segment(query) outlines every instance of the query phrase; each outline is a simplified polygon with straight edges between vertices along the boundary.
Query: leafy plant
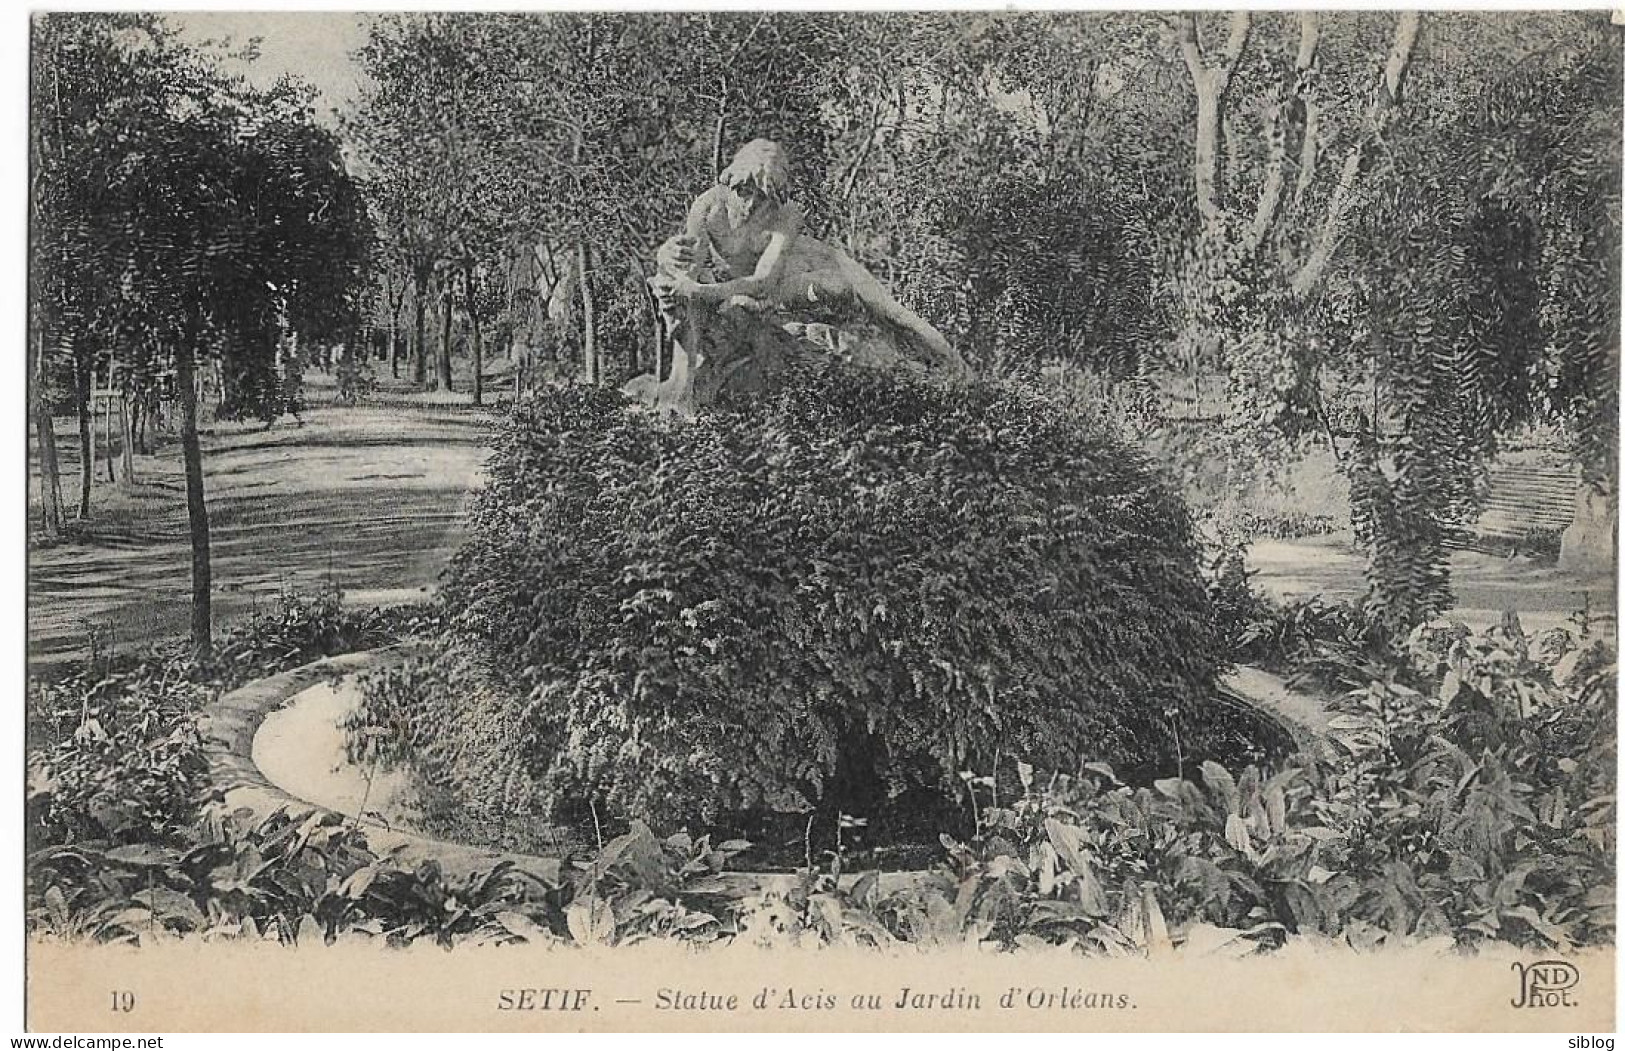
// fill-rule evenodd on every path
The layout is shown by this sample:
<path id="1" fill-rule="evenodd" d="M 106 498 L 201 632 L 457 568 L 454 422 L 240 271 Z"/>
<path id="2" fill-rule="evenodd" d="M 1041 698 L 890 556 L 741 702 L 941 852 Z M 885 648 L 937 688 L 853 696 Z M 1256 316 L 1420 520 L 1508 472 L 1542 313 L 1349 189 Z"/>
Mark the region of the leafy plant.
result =
<path id="1" fill-rule="evenodd" d="M 603 845 L 591 858 L 574 862 L 573 897 L 564 913 L 570 935 L 581 944 L 607 943 L 628 944 L 651 939 L 674 938 L 699 942 L 713 941 L 727 933 L 723 917 L 737 895 L 721 875 L 729 860 L 750 847 L 744 840 L 726 841 L 713 847 L 709 835 L 695 838 L 684 831 L 658 839 L 643 822 L 634 822 L 630 831 Z"/>
<path id="2" fill-rule="evenodd" d="M 557 872 L 539 874 L 505 863 L 461 879 L 448 879 L 434 861 L 408 867 L 391 855 L 373 854 L 359 830 L 331 812 L 290 813 L 285 807 L 255 823 L 243 812 L 228 814 L 218 802 L 206 808 L 187 843 L 174 846 L 147 844 L 111 848 L 85 843 L 45 848 L 29 857 L 30 926 L 36 933 L 109 942 L 145 942 L 184 934 L 211 940 L 272 939 L 291 945 L 374 938 L 394 946 L 425 939 L 439 942 L 538 940 L 563 933 Z"/>
<path id="3" fill-rule="evenodd" d="M 482 720 L 531 771 L 551 800 L 597 800 L 609 813 L 674 823 L 752 808 L 869 812 L 890 794 L 920 785 L 953 792 L 957 770 L 1012 753 L 1067 767 L 1085 740 L 1131 763 L 1167 753 L 1160 712 L 1204 696 L 1220 661 L 1187 513 L 1142 460 L 1042 396 L 995 384 L 956 390 L 836 366 L 809 374 L 784 395 L 690 421 L 668 422 L 628 406 L 612 393 L 577 387 L 546 392 L 519 409 L 498 442 L 466 545 L 456 556 L 443 596 L 453 640 L 471 647 L 464 664 L 476 684 L 512 698 L 502 718 Z"/>
<path id="4" fill-rule="evenodd" d="M 418 610 L 346 609 L 335 592 L 306 597 L 284 593 L 274 607 L 227 627 L 211 660 L 200 664 L 189 647 L 176 645 L 134 657 L 93 660 L 53 680 L 31 679 L 28 696 L 29 772 L 26 833 L 31 846 L 92 840 L 121 844 L 169 842 L 192 821 L 210 786 L 194 716 L 217 692 L 326 656 L 395 641 L 402 633 L 422 627 Z"/>
<path id="5" fill-rule="evenodd" d="M 1401 668 L 1348 694 L 1352 714 L 1337 724 L 1345 757 L 1301 757 L 1272 771 L 1203 762 L 1195 779 L 1168 778 L 1137 789 L 1119 782 L 1110 767 L 1090 763 L 1081 774 L 1040 776 L 1026 763 L 1015 764 L 1023 792 L 1011 805 L 981 808 L 976 836 L 963 842 L 943 837 L 949 860 L 904 888 L 882 897 L 872 879 L 844 886 L 828 876 L 778 903 L 770 931 L 783 937 L 952 944 L 971 939 L 1007 947 L 1057 943 L 1105 955 L 1182 950 L 1233 955 L 1266 950 L 1294 937 L 1338 941 L 1355 948 L 1422 942 L 1468 947 L 1496 940 L 1561 951 L 1613 938 L 1615 728 L 1612 654 L 1600 644 L 1542 645 L 1538 657 L 1519 631 L 1503 629 L 1483 635 L 1442 627 L 1415 632 Z M 994 777 L 972 779 L 991 789 Z"/>

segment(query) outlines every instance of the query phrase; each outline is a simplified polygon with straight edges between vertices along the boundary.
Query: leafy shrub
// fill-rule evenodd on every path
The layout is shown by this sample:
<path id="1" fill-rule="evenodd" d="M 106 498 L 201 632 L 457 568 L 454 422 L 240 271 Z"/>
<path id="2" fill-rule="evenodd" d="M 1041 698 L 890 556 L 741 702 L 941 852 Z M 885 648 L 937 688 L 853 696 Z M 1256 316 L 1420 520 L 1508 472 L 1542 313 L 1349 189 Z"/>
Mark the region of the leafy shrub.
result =
<path id="1" fill-rule="evenodd" d="M 1255 638 L 1274 618 L 1274 605 L 1251 584 L 1254 573 L 1247 568 L 1246 544 L 1237 543 L 1219 546 L 1204 564 L 1204 581 L 1221 638 L 1231 658 L 1239 662 L 1254 662 L 1260 657 L 1253 643 Z"/>
<path id="2" fill-rule="evenodd" d="M 1333 516 L 1316 512 L 1292 509 L 1283 510 L 1275 509 L 1237 509 L 1228 514 L 1224 521 L 1224 529 L 1246 539 L 1289 539 L 1325 535 L 1338 531 L 1341 526 Z"/>
<path id="3" fill-rule="evenodd" d="M 1392 670 L 1429 688 L 1378 680 L 1348 694 L 1351 713 L 1338 723 L 1344 754 L 1328 760 L 1305 756 L 1272 772 L 1202 763 L 1198 779 L 1167 778 L 1145 787 L 1125 786 L 1104 766 L 1042 778 L 1022 763 L 1023 793 L 1012 805 L 982 809 L 977 835 L 967 843 L 944 838 L 949 860 L 911 885 L 883 896 L 872 879 L 844 887 L 830 878 L 813 879 L 779 901 L 771 935 L 835 942 L 952 944 L 969 940 L 1012 946 L 1060 944 L 1108 956 L 1182 946 L 1206 953 L 1243 954 L 1298 938 L 1340 941 L 1357 949 L 1434 940 L 1464 948 L 1496 941 L 1546 950 L 1610 943 L 1614 934 L 1616 721 L 1613 654 L 1597 643 L 1535 656 L 1521 633 L 1434 627 L 1413 633 L 1404 666 Z"/>
<path id="4" fill-rule="evenodd" d="M 633 822 L 630 831 L 601 846 L 592 857 L 576 862 L 565 919 L 569 936 L 581 944 L 609 943 L 626 944 L 661 938 L 677 938 L 692 942 L 711 942 L 734 933 L 738 896 L 722 874 L 729 861 L 751 845 L 738 839 L 713 846 L 708 836 L 696 839 L 683 831 L 658 839 L 644 822 Z"/>
<path id="5" fill-rule="evenodd" d="M 174 843 L 113 846 L 86 843 L 49 846 L 31 855 L 28 870 L 28 925 L 33 934 L 61 939 L 144 943 L 183 935 L 212 940 L 269 940 L 292 945 L 374 941 L 393 948 L 427 940 L 442 945 L 523 942 L 631 943 L 663 936 L 704 943 L 734 933 L 734 893 L 719 873 L 747 843 L 712 844 L 681 833 L 659 840 L 641 823 L 568 869 L 556 861 L 519 865 L 507 861 L 461 876 L 448 876 L 434 860 L 412 865 L 371 849 L 362 830 L 333 812 L 276 810 L 260 820 L 212 801 Z"/>
<path id="6" fill-rule="evenodd" d="M 1418 628 L 1386 675 L 1347 693 L 1332 758 L 1303 757 L 1270 771 L 1201 762 L 1196 776 L 1126 786 L 1103 763 L 1046 775 L 1015 760 L 1019 793 L 1000 804 L 998 777 L 967 778 L 983 799 L 969 838 L 943 837 L 944 859 L 884 892 L 877 872 L 850 876 L 838 841 L 826 867 L 807 866 L 790 885 L 744 893 L 723 871 L 749 845 L 677 834 L 659 838 L 642 822 L 577 861 L 509 865 L 451 879 L 433 862 L 412 867 L 368 847 L 364 833 L 335 814 L 276 812 L 259 822 L 214 803 L 166 843 L 76 842 L 36 850 L 28 865 L 28 923 L 35 936 L 141 942 L 177 935 L 304 944 L 369 939 L 394 947 L 424 940 L 446 945 L 531 941 L 612 944 L 650 939 L 947 947 L 973 942 L 1006 948 L 1059 944 L 1087 954 L 1197 953 L 1241 956 L 1303 938 L 1364 949 L 1421 942 L 1467 948 L 1499 941 L 1546 951 L 1609 943 L 1614 938 L 1616 701 L 1614 656 L 1608 647 L 1555 630 L 1527 640 L 1510 617 L 1506 626 L 1478 636 L 1451 624 Z"/>
<path id="7" fill-rule="evenodd" d="M 560 833 L 536 805 L 539 791 L 531 763 L 505 732 L 511 721 L 512 694 L 491 687 L 491 678 L 464 648 L 449 648 L 359 677 L 360 702 L 341 721 L 350 762 L 407 770 L 414 795 L 413 808 L 425 830 L 444 838 L 513 850 L 556 853 L 562 848 Z"/>
<path id="8" fill-rule="evenodd" d="M 171 845 L 143 844 L 110 849 L 88 844 L 55 845 L 32 855 L 29 867 L 29 927 L 38 934 L 106 942 L 144 942 L 176 935 L 194 935 L 210 940 L 273 940 L 292 945 L 374 938 L 393 946 L 428 938 L 449 946 L 454 941 L 496 941 L 529 939 L 564 930 L 557 873 L 535 873 L 504 863 L 460 879 L 449 879 L 433 861 L 413 867 L 373 852 L 359 830 L 331 812 L 290 813 L 283 808 L 258 821 L 214 803 L 207 807 L 183 840 Z"/>
<path id="9" fill-rule="evenodd" d="M 1259 592 L 1252 584 L 1253 572 L 1246 567 L 1246 545 L 1222 546 L 1204 566 L 1204 579 L 1227 654 L 1233 662 L 1257 665 L 1275 671 L 1324 677 L 1334 684 L 1344 681 L 1335 673 L 1356 664 L 1355 683 L 1374 673 L 1372 661 L 1387 656 L 1392 645 L 1366 611 L 1344 602 L 1328 602 L 1318 594 L 1279 602 Z"/>
<path id="10" fill-rule="evenodd" d="M 601 800 L 611 811 L 674 823 L 757 807 L 798 810 L 820 803 L 857 814 L 910 787 L 945 788 L 959 770 L 1018 753 L 1060 768 L 1075 767 L 1083 744 L 1131 764 L 1166 752 L 1162 715 L 1208 693 L 1220 658 L 1187 511 L 1141 458 L 1040 395 L 993 384 L 951 389 L 834 368 L 808 376 L 778 396 L 690 421 L 667 421 L 627 405 L 617 394 L 578 386 L 545 392 L 516 410 L 488 463 L 489 479 L 443 593 L 448 623 L 511 703 L 488 727 L 561 807 Z"/>

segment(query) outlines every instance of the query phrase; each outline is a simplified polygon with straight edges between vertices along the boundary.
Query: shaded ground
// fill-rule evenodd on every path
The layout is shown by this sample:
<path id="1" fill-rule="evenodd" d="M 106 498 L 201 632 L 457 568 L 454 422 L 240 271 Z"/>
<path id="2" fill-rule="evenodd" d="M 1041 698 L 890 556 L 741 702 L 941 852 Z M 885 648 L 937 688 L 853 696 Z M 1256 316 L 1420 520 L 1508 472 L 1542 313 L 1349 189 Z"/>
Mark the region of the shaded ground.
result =
<path id="1" fill-rule="evenodd" d="M 1580 614 L 1612 621 L 1615 617 L 1616 593 L 1615 578 L 1581 576 L 1519 557 L 1507 558 L 1460 550 L 1452 557 L 1451 580 L 1457 603 L 1450 615 L 1478 629 L 1499 622 L 1503 610 L 1517 610 L 1524 629 L 1534 631 L 1563 624 Z M 1351 549 L 1347 533 L 1286 541 L 1256 541 L 1247 556 L 1257 585 L 1280 600 L 1320 594 L 1327 598 L 1357 601 L 1365 590 L 1363 556 Z"/>
<path id="2" fill-rule="evenodd" d="M 281 589 L 311 591 L 332 584 L 357 603 L 399 601 L 428 592 L 460 539 L 460 513 L 465 495 L 477 479 L 488 417 L 468 411 L 363 407 L 314 407 L 300 427 L 289 418 L 268 431 L 254 425 L 221 425 L 204 438 L 205 488 L 211 514 L 216 622 L 273 600 Z M 125 650 L 188 631 L 190 556 L 179 445 L 172 442 L 153 457 L 136 457 L 137 485 L 125 492 L 104 483 L 95 488 L 92 521 L 75 527 L 68 540 L 29 552 L 29 659 L 41 666 L 87 654 L 91 644 Z M 60 441 L 65 497 L 71 502 L 78 469 L 74 443 Z"/>

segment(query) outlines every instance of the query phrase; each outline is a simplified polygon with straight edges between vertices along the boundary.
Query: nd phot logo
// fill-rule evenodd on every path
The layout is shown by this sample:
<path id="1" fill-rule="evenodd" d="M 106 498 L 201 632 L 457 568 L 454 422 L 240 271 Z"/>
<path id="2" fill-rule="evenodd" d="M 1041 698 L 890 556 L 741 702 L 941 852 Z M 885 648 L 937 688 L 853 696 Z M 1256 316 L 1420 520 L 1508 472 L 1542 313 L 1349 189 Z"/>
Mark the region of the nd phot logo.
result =
<path id="1" fill-rule="evenodd" d="M 1579 969 L 1569 962 L 1557 960 L 1545 960 L 1526 964 L 1514 962 L 1511 966 L 1519 981 L 1519 995 L 1510 1002 L 1514 1008 L 1573 1007 L 1579 1005 L 1573 994 L 1580 979 Z"/>

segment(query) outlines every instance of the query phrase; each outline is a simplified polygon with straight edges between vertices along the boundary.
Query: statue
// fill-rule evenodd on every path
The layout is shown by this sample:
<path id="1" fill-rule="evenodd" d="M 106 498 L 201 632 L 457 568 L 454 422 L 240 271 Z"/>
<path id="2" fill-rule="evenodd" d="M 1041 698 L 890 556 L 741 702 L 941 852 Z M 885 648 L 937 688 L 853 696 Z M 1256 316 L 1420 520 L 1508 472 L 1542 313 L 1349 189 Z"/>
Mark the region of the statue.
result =
<path id="1" fill-rule="evenodd" d="M 659 406 L 691 414 L 726 390 L 765 390 L 789 365 L 828 353 L 869 366 L 929 369 L 957 379 L 968 374 L 962 357 L 933 325 L 897 301 L 870 272 L 838 248 L 801 232 L 802 210 L 791 200 L 788 158 L 779 144 L 759 138 L 744 146 L 714 185 L 693 201 L 683 233 L 668 240 L 657 253 L 658 275 L 650 281 L 675 340 L 671 372 L 665 382 L 646 374 L 628 383 L 627 392 Z"/>

